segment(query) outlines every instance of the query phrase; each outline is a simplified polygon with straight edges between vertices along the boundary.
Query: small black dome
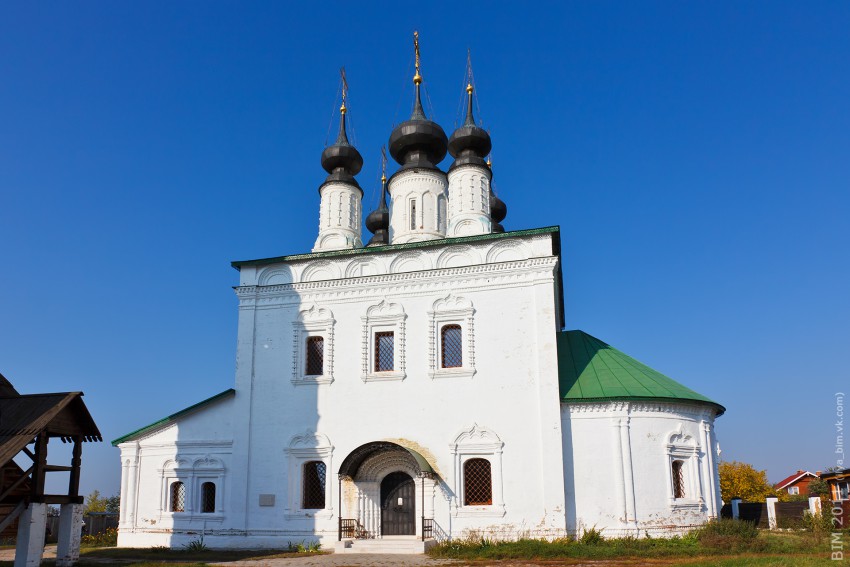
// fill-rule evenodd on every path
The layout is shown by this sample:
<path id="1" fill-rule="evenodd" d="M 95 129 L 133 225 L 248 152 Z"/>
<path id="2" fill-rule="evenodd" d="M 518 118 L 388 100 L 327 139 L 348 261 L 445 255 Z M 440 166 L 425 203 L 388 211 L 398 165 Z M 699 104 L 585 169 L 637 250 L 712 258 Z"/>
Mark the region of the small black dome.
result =
<path id="1" fill-rule="evenodd" d="M 386 201 L 386 177 L 383 175 L 380 201 L 378 208 L 370 213 L 367 217 L 365 223 L 368 230 L 373 233 L 373 236 L 367 244 L 367 246 L 384 245 L 389 244 L 389 212 Z"/>
<path id="2" fill-rule="evenodd" d="M 495 193 L 491 192 L 490 199 L 490 217 L 494 224 L 494 226 L 500 223 L 504 220 L 507 214 L 507 208 L 505 203 L 495 195 Z M 501 232 L 504 232 L 503 227 Z"/>
<path id="3" fill-rule="evenodd" d="M 483 129 L 476 125 L 473 115 L 473 88 L 471 84 L 467 86 L 468 100 L 467 116 L 464 124 L 453 133 L 448 143 L 448 151 L 456 159 L 451 168 L 462 165 L 471 164 L 487 166 L 483 158 L 490 153 L 492 146 L 489 134 Z"/>
<path id="4" fill-rule="evenodd" d="M 443 129 L 436 123 L 426 118 L 421 103 L 419 82 L 415 86 L 416 93 L 414 109 L 410 119 L 398 125 L 391 134 L 388 145 L 389 151 L 395 161 L 401 165 L 402 170 L 416 167 L 436 169 L 438 164 L 444 159 L 447 152 L 447 137 Z"/>
<path id="5" fill-rule="evenodd" d="M 354 176 L 361 171 L 363 164 L 363 158 L 357 149 L 348 142 L 346 131 L 345 118 L 346 114 L 345 105 L 341 109 L 341 117 L 338 137 L 335 143 L 324 150 L 321 157 L 321 165 L 329 174 L 323 184 L 334 181 L 346 183 L 360 187 Z"/>

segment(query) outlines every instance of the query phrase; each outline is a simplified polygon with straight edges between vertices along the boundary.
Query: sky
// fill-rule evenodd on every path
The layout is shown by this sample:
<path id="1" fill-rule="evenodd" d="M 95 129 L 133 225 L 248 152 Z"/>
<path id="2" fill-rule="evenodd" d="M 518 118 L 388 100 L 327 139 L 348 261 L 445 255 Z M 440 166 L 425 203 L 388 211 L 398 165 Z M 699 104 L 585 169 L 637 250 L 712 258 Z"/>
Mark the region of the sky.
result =
<path id="1" fill-rule="evenodd" d="M 351 135 L 366 161 L 359 178 L 366 213 L 376 207 L 381 151 L 394 125 L 408 118 L 412 101 L 412 31 L 419 30 L 428 114 L 450 134 L 460 117 L 468 49 L 476 81 L 477 116 L 492 135 L 495 190 L 508 206 L 506 230 L 561 226 L 567 328 L 584 330 L 727 407 L 716 425 L 723 459 L 749 462 L 775 482 L 799 469 L 819 470 L 836 465 L 836 392 L 849 393 L 850 296 L 850 2 L 427 2 L 90 2 L 0 2 L 0 371 L 23 393 L 81 390 L 106 442 L 84 446 L 82 492 L 118 493 L 120 472 L 118 453 L 108 442 L 234 385 L 238 275 L 229 262 L 310 251 L 317 236 L 321 151 L 336 134 L 340 66 L 346 66 Z M 67 448 L 51 443 L 52 462 L 63 465 Z"/>

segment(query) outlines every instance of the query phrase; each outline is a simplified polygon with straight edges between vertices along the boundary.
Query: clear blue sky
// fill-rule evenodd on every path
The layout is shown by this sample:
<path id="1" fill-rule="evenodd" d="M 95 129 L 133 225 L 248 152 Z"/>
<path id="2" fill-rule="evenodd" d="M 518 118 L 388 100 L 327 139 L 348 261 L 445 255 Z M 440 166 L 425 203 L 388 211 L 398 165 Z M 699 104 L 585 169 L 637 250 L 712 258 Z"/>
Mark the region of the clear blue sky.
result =
<path id="1" fill-rule="evenodd" d="M 507 230 L 561 225 L 568 327 L 585 330 L 728 407 L 716 426 L 725 459 L 749 461 L 777 481 L 798 468 L 817 469 L 834 464 L 835 391 L 849 391 L 850 293 L 850 6 L 847 2 L 481 3 L 264 3 L 198 2 L 2 3 L 0 9 L 0 371 L 25 393 L 80 390 L 108 441 L 234 385 L 237 274 L 228 262 L 309 251 L 317 234 L 319 185 L 326 176 L 318 163 L 337 102 L 338 67 L 348 69 L 353 134 L 366 163 L 359 179 L 371 211 L 378 185 L 380 147 L 410 110 L 411 32 L 420 30 L 425 80 L 434 118 L 451 133 L 461 100 L 467 47 L 471 49 L 482 120 L 491 131 L 496 188 L 509 207 Z M 82 491 L 118 492 L 118 451 L 105 443 L 85 447 Z"/>

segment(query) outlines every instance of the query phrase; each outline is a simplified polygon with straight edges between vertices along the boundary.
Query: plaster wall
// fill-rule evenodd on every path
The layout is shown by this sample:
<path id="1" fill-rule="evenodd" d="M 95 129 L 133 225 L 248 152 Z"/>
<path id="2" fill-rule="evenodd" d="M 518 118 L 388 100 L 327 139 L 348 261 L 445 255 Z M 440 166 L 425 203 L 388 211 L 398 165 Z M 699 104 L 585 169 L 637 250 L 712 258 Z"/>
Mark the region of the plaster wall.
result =
<path id="1" fill-rule="evenodd" d="M 709 406 L 664 402 L 607 402 L 563 404 L 561 411 L 564 435 L 563 447 L 568 530 L 580 533 L 589 528 L 603 529 L 603 535 L 670 535 L 673 527 L 683 531 L 719 515 L 720 503 L 717 470 L 718 448 L 713 429 L 715 409 Z M 675 459 L 683 462 L 684 498 L 674 498 L 672 463 Z"/>
<path id="2" fill-rule="evenodd" d="M 276 546 L 317 537 L 329 545 L 336 537 L 340 498 L 336 474 L 343 459 L 356 448 L 371 441 L 388 440 L 419 452 L 434 466 L 439 481 L 424 481 L 425 510 L 436 520 L 439 534 L 459 536 L 466 530 L 494 530 L 508 537 L 526 533 L 562 532 L 566 526 L 555 335 L 559 318 L 555 275 L 558 259 L 552 256 L 551 234 L 544 234 L 456 246 L 299 261 L 260 267 L 243 267 L 237 292 L 240 302 L 236 397 L 149 437 L 121 446 L 129 499 L 132 463 L 137 462 L 136 510 L 130 524 L 122 523 L 121 545 L 176 545 L 204 533 L 207 546 Z M 221 462 L 224 471 L 220 520 L 204 514 L 166 514 L 164 472 L 179 456 L 189 462 L 206 455 Z M 475 457 L 489 459 L 494 478 L 492 506 L 463 506 L 461 490 L 463 461 Z M 325 510 L 300 510 L 301 466 L 308 460 L 322 460 L 327 466 L 327 493 Z M 456 322 L 464 328 L 463 367 L 443 370 L 439 363 L 439 327 L 446 322 Z M 394 328 L 396 359 L 392 373 L 372 373 L 373 326 Z M 325 371 L 323 376 L 304 376 L 300 349 L 306 332 L 325 336 Z M 359 505 L 351 486 L 343 487 L 342 516 L 355 518 Z M 424 483 L 417 479 L 417 531 Z"/>

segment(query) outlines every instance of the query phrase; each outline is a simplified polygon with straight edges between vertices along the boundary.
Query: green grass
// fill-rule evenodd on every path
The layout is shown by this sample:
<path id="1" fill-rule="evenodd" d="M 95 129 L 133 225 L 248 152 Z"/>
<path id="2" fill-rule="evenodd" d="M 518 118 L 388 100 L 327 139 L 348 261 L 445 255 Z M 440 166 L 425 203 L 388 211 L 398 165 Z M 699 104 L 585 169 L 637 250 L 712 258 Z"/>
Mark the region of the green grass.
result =
<path id="1" fill-rule="evenodd" d="M 719 557 L 737 553 L 745 557 L 776 556 L 788 556 L 829 557 L 829 543 L 825 535 L 808 532 L 760 532 L 748 526 L 728 524 L 719 522 L 695 531 L 684 537 L 660 538 L 627 538 L 605 539 L 604 536 L 585 538 L 579 541 L 565 538 L 553 541 L 529 539 L 499 542 L 480 537 L 471 537 L 464 540 L 445 543 L 432 548 L 428 553 L 433 557 L 467 560 L 507 560 L 610 559 L 649 558 L 668 559 L 718 556 L 718 559 L 703 559 L 711 565 L 724 560 Z M 753 563 L 754 565 L 771 564 L 769 559 L 767 563 Z"/>

